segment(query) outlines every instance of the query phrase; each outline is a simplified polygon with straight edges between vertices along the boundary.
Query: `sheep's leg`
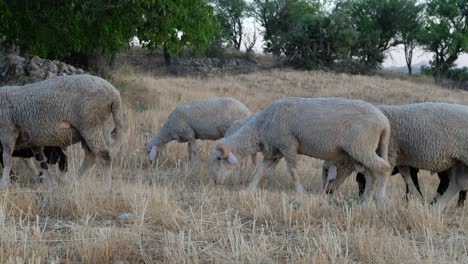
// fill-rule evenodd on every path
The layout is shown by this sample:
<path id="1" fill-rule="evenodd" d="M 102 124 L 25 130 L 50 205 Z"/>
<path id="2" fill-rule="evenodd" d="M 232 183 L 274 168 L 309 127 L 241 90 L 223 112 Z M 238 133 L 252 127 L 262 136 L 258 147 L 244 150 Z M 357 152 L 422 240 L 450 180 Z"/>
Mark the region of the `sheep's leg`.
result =
<path id="1" fill-rule="evenodd" d="M 187 143 L 188 161 L 189 160 L 191 162 L 193 158 L 192 155 L 193 157 L 192 148 L 190 142 Z"/>
<path id="2" fill-rule="evenodd" d="M 38 176 L 39 174 L 39 173 L 35 164 L 34 163 L 34 162 L 32 158 L 25 158 L 27 159 L 22 159 L 23 161 L 29 169 L 30 169 L 34 176 Z"/>
<path id="3" fill-rule="evenodd" d="M 100 160 L 101 170 L 101 176 L 103 173 L 104 183 L 103 187 L 104 191 L 110 191 L 111 187 L 112 175 L 112 161 L 111 152 L 106 140 L 105 136 L 101 129 L 88 129 L 84 131 L 83 130 L 82 135 L 87 145 L 91 151 Z"/>
<path id="4" fill-rule="evenodd" d="M 411 171 L 410 167 L 405 166 L 401 166 L 399 167 L 398 168 L 399 172 L 405 182 L 406 186 L 406 198 L 408 199 L 409 196 L 413 197 L 417 197 L 421 199 L 423 199 L 423 198 L 417 187 L 415 185 L 414 178 Z M 417 177 L 417 171 L 416 173 L 416 179 Z"/>
<path id="5" fill-rule="evenodd" d="M 366 183 L 364 192 L 363 197 L 362 205 L 366 205 L 369 201 L 372 196 L 373 198 L 373 196 L 375 189 L 375 185 L 374 176 L 370 174 L 372 174 L 372 172 L 366 171 L 365 173 L 364 171 L 365 181 Z"/>
<path id="6" fill-rule="evenodd" d="M 265 172 L 270 166 L 276 162 L 276 160 L 268 160 L 264 158 L 262 161 L 257 164 L 255 173 L 253 178 L 247 189 L 247 191 L 251 192 L 255 192 L 257 188 L 258 183 L 259 183 L 261 178 Z"/>
<path id="7" fill-rule="evenodd" d="M 1 141 L 3 150 L 2 153 L 2 157 L 4 166 L 3 171 L 2 178 L 0 181 L 0 189 L 6 189 L 10 184 L 10 174 L 12 167 L 12 155 L 15 148 L 15 144 L 19 134 L 16 130 L 15 132 L 17 132 L 12 134 L 6 133 L 1 133 L 4 135 L 10 135 L 10 137 L 6 139 L 3 137 Z"/>
<path id="8" fill-rule="evenodd" d="M 75 182 L 78 182 L 83 175 L 91 168 L 94 166 L 96 160 L 96 156 L 95 155 L 89 148 L 86 144 L 87 143 L 82 142 L 82 146 L 84 151 L 84 158 L 80 167 L 78 171 L 75 175 Z"/>
<path id="9" fill-rule="evenodd" d="M 431 203 L 432 204 L 436 203 L 439 198 L 440 198 L 447 189 L 449 185 L 450 177 L 450 169 L 445 171 L 439 172 L 437 174 L 438 176 L 440 181 L 435 195 L 432 200 Z"/>
<path id="10" fill-rule="evenodd" d="M 391 167 L 389 163 L 384 159 L 380 157 L 374 152 L 372 153 L 360 152 L 355 149 L 351 149 L 350 156 L 359 163 L 363 164 L 367 171 L 366 176 L 366 188 L 364 194 L 364 204 L 368 202 L 368 201 L 373 193 L 375 199 L 379 204 L 385 197 L 386 185 L 390 176 L 391 172 Z M 377 185 L 377 189 L 375 190 L 375 185 Z"/>
<path id="11" fill-rule="evenodd" d="M 380 204 L 384 201 L 386 193 L 386 187 L 388 180 L 390 176 L 389 173 L 381 172 L 377 172 L 376 179 L 377 182 L 376 191 L 374 195 L 374 200 L 378 203 L 376 204 Z"/>
<path id="12" fill-rule="evenodd" d="M 422 199 L 423 197 L 423 195 L 420 188 L 418 177 L 419 170 L 418 168 L 410 167 L 410 172 L 411 178 L 417 191 L 421 197 Z"/>
<path id="13" fill-rule="evenodd" d="M 253 154 L 252 153 L 251 158 L 252 165 L 255 165 L 257 161 L 256 160 L 257 154 Z"/>
<path id="14" fill-rule="evenodd" d="M 463 207 L 464 205 L 465 199 L 466 201 L 467 191 L 465 190 L 459 192 L 459 198 L 457 203 L 457 207 Z"/>
<path id="15" fill-rule="evenodd" d="M 358 184 L 359 196 L 362 196 L 364 194 L 366 183 L 366 179 L 364 175 L 364 174 L 359 172 L 356 176 L 356 181 Z"/>
<path id="16" fill-rule="evenodd" d="M 433 210 L 438 210 L 443 211 L 443 210 L 447 205 L 451 199 L 452 198 L 456 195 L 456 193 L 460 191 L 460 187 L 458 185 L 456 180 L 457 174 L 454 170 L 450 174 L 448 187 L 445 191 L 439 198 L 435 200 L 435 202 Z"/>
<path id="17" fill-rule="evenodd" d="M 197 163 L 200 164 L 202 163 L 201 160 L 198 148 L 195 139 L 190 139 L 188 143 L 189 153 L 189 160 L 192 161 L 192 154 L 194 155 Z"/>
<path id="18" fill-rule="evenodd" d="M 34 148 L 32 149 L 36 160 L 39 162 L 41 168 L 39 174 L 39 176 L 45 180 L 45 182 L 49 188 L 56 186 L 56 183 L 51 175 L 50 175 L 48 166 L 47 159 L 44 154 L 43 148 L 41 147 L 37 147 L 39 148 Z"/>
<path id="19" fill-rule="evenodd" d="M 291 148 L 284 151 L 283 152 L 284 158 L 286 162 L 288 170 L 293 180 L 295 187 L 296 192 L 296 196 L 299 198 L 303 196 L 305 191 L 303 186 L 300 181 L 300 179 L 297 174 L 297 160 L 298 158 L 297 151 L 295 148 Z"/>
<path id="20" fill-rule="evenodd" d="M 296 193 L 299 198 L 303 196 L 305 192 L 303 185 L 301 183 L 299 178 L 297 174 L 297 162 L 290 163 L 288 162 L 287 164 L 289 172 L 294 182 Z"/>

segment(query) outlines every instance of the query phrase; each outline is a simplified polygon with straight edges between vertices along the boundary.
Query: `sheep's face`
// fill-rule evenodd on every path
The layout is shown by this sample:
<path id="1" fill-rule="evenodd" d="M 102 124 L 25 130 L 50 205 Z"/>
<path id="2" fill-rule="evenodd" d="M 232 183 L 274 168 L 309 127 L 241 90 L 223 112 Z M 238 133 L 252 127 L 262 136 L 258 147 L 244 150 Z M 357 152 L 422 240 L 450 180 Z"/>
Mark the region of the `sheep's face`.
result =
<path id="1" fill-rule="evenodd" d="M 209 160 L 209 171 L 211 176 L 216 184 L 223 185 L 226 181 L 229 176 L 232 172 L 238 165 L 238 160 L 232 152 L 227 152 L 221 148 L 215 148 L 212 153 Z"/>
<path id="2" fill-rule="evenodd" d="M 147 153 L 148 154 L 151 161 L 153 161 L 157 158 L 161 156 L 162 152 L 164 151 L 165 145 L 157 144 L 151 144 L 147 143 L 146 145 L 146 149 Z"/>
<path id="3" fill-rule="evenodd" d="M 353 173 L 354 169 L 344 163 L 332 161 L 322 161 L 322 178 L 323 182 L 322 186 L 325 193 L 332 193 L 337 190 L 347 177 L 348 177 Z"/>

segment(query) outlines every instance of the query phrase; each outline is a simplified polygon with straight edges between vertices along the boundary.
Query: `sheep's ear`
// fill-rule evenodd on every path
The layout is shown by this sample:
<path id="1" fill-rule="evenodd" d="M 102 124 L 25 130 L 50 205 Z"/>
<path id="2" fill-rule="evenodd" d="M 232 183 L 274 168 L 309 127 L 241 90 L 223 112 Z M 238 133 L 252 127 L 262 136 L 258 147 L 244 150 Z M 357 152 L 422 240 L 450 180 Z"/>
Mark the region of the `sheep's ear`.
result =
<path id="1" fill-rule="evenodd" d="M 216 148 L 213 153 L 214 154 L 214 158 L 215 156 L 218 160 L 223 158 L 223 154 L 221 150 L 218 148 Z"/>
<path id="2" fill-rule="evenodd" d="M 335 180 L 337 176 L 337 167 L 334 165 L 330 165 L 328 169 L 327 182 L 329 183 Z"/>
<path id="3" fill-rule="evenodd" d="M 238 160 L 235 155 L 231 152 L 230 151 L 227 157 L 229 163 L 232 164 L 237 164 L 238 162 Z"/>
<path id="4" fill-rule="evenodd" d="M 220 156 L 218 156 L 219 158 L 224 159 L 227 157 L 230 151 L 223 146 L 222 145 L 218 145 L 216 149 L 217 149 L 218 152 L 219 150 Z"/>
<path id="5" fill-rule="evenodd" d="M 157 153 L 157 146 L 155 145 L 153 145 L 149 154 L 150 160 L 153 161 L 155 160 Z"/>

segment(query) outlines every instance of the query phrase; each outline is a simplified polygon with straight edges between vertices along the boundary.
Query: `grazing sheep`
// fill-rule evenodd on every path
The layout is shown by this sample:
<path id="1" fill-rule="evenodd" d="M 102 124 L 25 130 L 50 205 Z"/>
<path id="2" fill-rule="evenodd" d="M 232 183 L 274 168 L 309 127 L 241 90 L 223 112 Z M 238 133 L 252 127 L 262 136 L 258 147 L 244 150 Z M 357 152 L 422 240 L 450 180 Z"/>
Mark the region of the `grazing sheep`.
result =
<path id="1" fill-rule="evenodd" d="M 415 188 L 409 171 L 411 167 L 426 170 L 433 172 L 442 172 L 452 168 L 456 163 L 468 164 L 468 143 L 465 138 L 468 138 L 468 106 L 444 103 L 420 103 L 400 106 L 378 106 L 390 122 L 392 131 L 391 133 L 388 157 L 391 164 L 397 167 L 410 188 L 410 193 L 415 193 Z M 333 164 L 333 162 L 328 167 L 328 175 L 324 178 L 326 187 L 336 189 L 353 171 L 353 167 L 342 162 Z"/>
<path id="2" fill-rule="evenodd" d="M 227 137 L 235 133 L 236 132 L 251 119 L 256 115 L 254 114 L 249 116 L 238 120 L 233 123 L 226 132 L 224 136 L 225 137 Z M 255 153 L 256 154 L 252 154 L 251 157 L 252 164 L 255 164 L 256 162 L 256 158 L 257 154 Z"/>
<path id="3" fill-rule="evenodd" d="M 257 185 L 266 169 L 284 157 L 293 180 L 297 194 L 302 195 L 304 189 L 297 175 L 297 155 L 301 154 L 321 159 L 334 159 L 339 160 L 351 157 L 373 173 L 370 180 L 377 180 L 378 189 L 375 196 L 376 200 L 380 201 L 384 198 L 386 180 L 390 173 L 390 165 L 387 161 L 387 150 L 390 128 L 387 118 L 375 107 L 370 104 L 360 100 L 350 100 L 342 98 L 304 98 L 292 97 L 274 101 L 261 111 L 257 113 L 235 133 L 225 138 L 215 147 L 210 157 L 210 173 L 216 184 L 223 184 L 229 174 L 238 164 L 238 159 L 262 151 L 264 158 L 258 165 L 255 175 L 248 189 L 252 191 L 256 190 Z M 375 186 L 369 184 L 366 188 L 365 198 L 372 197 Z M 376 152 L 380 153 L 379 157 Z"/>
<path id="4" fill-rule="evenodd" d="M 147 142 L 146 147 L 151 160 L 153 160 L 162 153 L 167 143 L 174 140 L 181 142 L 188 142 L 188 148 L 189 160 L 192 160 L 192 154 L 200 161 L 199 152 L 196 145 L 196 139 L 209 140 L 217 140 L 223 137 L 233 123 L 238 120 L 250 115 L 250 111 L 244 104 L 233 98 L 215 98 L 194 102 L 181 104 L 177 106 L 175 110 L 171 112 L 160 130 L 152 139 Z"/>
<path id="5" fill-rule="evenodd" d="M 46 166 L 42 169 L 47 170 L 47 166 L 42 146 L 52 146 L 65 147 L 81 141 L 83 147 L 85 151 L 85 158 L 75 178 L 80 178 L 87 170 L 93 166 L 97 157 L 101 160 L 106 173 L 104 179 L 105 189 L 109 191 L 111 182 L 111 136 L 114 141 L 114 147 L 120 144 L 123 136 L 123 129 L 120 94 L 110 83 L 98 77 L 85 75 L 64 76 L 23 86 L 8 86 L 0 88 L 0 139 L 3 149 L 3 160 L 5 165 L 0 183 L 0 188 L 6 188 L 10 183 L 9 175 L 11 168 L 13 150 L 18 149 L 31 148 L 39 161 Z M 115 127 L 113 131 L 108 130 L 104 124 L 112 115 Z M 21 140 L 24 130 L 28 133 L 27 140 Z"/>

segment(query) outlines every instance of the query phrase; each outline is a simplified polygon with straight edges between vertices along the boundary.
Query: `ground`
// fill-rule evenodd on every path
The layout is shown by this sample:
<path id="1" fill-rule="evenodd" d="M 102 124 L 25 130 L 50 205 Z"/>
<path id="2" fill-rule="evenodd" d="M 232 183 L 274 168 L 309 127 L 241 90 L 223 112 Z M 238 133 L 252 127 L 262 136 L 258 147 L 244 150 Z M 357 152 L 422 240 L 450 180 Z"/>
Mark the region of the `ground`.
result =
<path id="1" fill-rule="evenodd" d="M 468 92 L 444 89 L 421 80 L 404 80 L 285 70 L 264 71 L 250 74 L 217 76 L 206 79 L 191 77 L 152 77 L 134 73 L 127 69 L 115 73 L 111 81 L 121 92 L 125 105 L 125 120 L 127 136 L 119 154 L 114 160 L 112 193 L 101 192 L 101 180 L 93 169 L 78 185 L 71 184 L 73 175 L 83 156 L 79 146 L 69 147 L 70 171 L 62 177 L 63 184 L 55 190 L 48 190 L 34 183 L 34 179 L 20 161 L 16 165 L 20 178 L 8 191 L 0 192 L 0 263 L 112 263 L 120 260 L 124 263 L 402 263 L 468 263 L 467 241 L 465 231 L 468 227 L 467 209 L 456 209 L 453 202 L 444 213 L 432 213 L 428 206 L 417 200 L 404 201 L 404 183 L 399 175 L 391 178 L 388 188 L 388 198 L 383 209 L 372 205 L 362 208 L 357 205 L 357 185 L 351 177 L 332 198 L 320 193 L 321 179 L 320 161 L 304 156 L 299 163 L 299 174 L 308 192 L 302 201 L 294 201 L 294 188 L 283 162 L 265 178 L 256 194 L 243 192 L 253 169 L 251 164 L 245 165 L 239 172 L 240 180 L 223 187 L 215 186 L 207 174 L 206 158 L 214 142 L 200 142 L 204 164 L 200 169 L 187 162 L 186 145 L 171 142 L 160 163 L 150 164 L 144 148 L 145 142 L 156 133 L 162 122 L 178 103 L 213 97 L 228 96 L 237 98 L 255 111 L 267 105 L 271 100 L 287 96 L 338 96 L 363 99 L 375 104 L 401 104 L 426 101 L 440 101 L 468 104 Z M 438 182 L 437 176 L 425 172 L 420 174 L 421 187 L 426 199 L 431 199 Z"/>

